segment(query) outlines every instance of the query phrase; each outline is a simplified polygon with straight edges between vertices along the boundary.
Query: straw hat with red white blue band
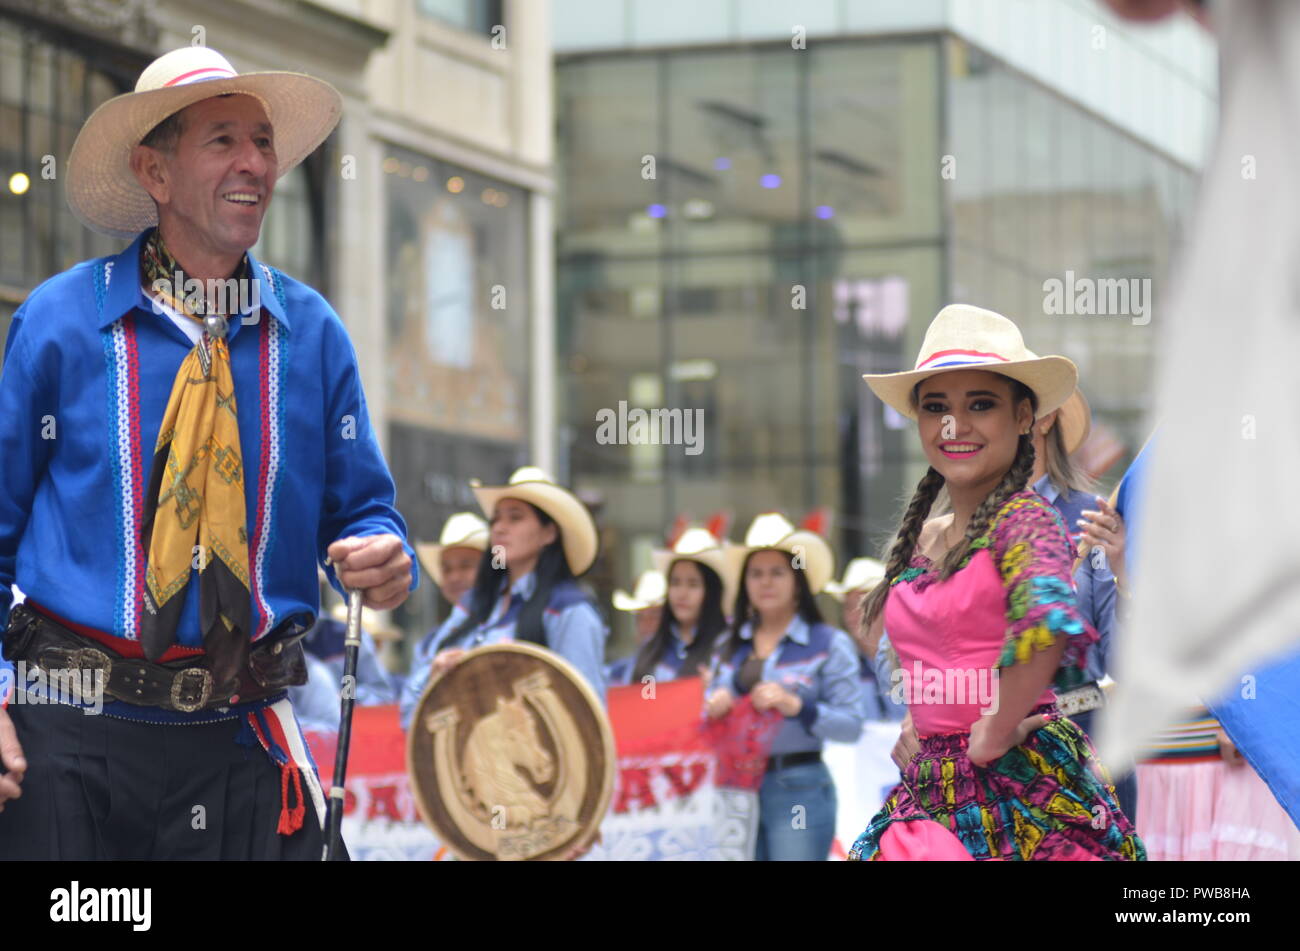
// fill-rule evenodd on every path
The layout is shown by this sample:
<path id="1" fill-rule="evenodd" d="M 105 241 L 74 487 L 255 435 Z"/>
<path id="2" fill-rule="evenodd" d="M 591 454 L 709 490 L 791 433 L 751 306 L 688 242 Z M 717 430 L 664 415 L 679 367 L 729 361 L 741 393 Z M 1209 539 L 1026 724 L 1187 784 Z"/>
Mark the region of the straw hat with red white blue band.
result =
<path id="1" fill-rule="evenodd" d="M 100 105 L 81 128 L 68 159 L 66 181 L 68 204 L 75 215 L 94 231 L 129 239 L 157 222 L 155 203 L 138 182 L 130 167 L 131 150 L 160 122 L 197 101 L 228 94 L 246 94 L 259 100 L 272 126 L 279 176 L 283 176 L 316 149 L 336 126 L 342 114 L 342 98 L 331 84 L 304 74 L 278 71 L 239 74 L 219 52 L 208 48 L 186 46 L 158 57 L 141 73 L 133 92 L 115 97 Z"/>
<path id="2" fill-rule="evenodd" d="M 1038 403 L 1036 416 L 1040 417 L 1061 407 L 1076 389 L 1078 374 L 1076 364 L 1061 355 L 1038 357 L 1026 348 L 1020 331 L 1011 320 L 994 312 L 963 303 L 945 306 L 934 319 L 928 329 L 913 370 L 888 374 L 868 374 L 863 377 L 875 394 L 904 416 L 916 420 L 918 415 L 910 396 L 917 384 L 938 374 L 973 369 L 992 371 L 1022 382 L 1035 393 Z"/>

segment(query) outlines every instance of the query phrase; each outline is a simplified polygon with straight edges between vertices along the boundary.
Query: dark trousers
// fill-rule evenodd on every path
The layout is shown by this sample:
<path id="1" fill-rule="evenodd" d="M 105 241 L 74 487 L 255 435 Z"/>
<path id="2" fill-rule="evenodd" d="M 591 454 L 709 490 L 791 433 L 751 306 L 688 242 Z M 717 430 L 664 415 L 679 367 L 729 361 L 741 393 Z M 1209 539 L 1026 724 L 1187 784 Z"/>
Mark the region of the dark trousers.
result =
<path id="1" fill-rule="evenodd" d="M 1135 830 L 1137 825 L 1137 810 L 1138 802 L 1136 772 L 1132 770 L 1121 779 L 1112 774 L 1112 779 L 1115 783 L 1116 793 L 1121 809 L 1129 820 L 1133 823 Z M 1095 714 L 1097 710 L 1075 714 L 1070 717 L 1079 727 L 1092 740 Z"/>
<path id="2" fill-rule="evenodd" d="M 302 827 L 289 836 L 276 832 L 282 808 L 280 768 L 261 747 L 240 743 L 241 719 L 203 725 L 157 725 L 99 715 L 87 715 L 77 708 L 58 704 L 35 705 L 10 703 L 8 710 L 28 764 L 19 799 L 8 801 L 0 815 L 0 860 L 22 859 L 123 860 L 321 860 L 324 834 L 308 793 Z"/>

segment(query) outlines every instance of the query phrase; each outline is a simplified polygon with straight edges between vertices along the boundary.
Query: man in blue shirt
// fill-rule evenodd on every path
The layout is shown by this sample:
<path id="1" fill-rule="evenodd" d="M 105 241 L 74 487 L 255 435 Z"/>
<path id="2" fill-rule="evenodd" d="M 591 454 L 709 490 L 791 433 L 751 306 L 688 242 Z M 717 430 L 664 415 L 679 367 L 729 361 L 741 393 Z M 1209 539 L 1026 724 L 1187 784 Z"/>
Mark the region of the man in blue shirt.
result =
<path id="1" fill-rule="evenodd" d="M 256 261 L 250 253 L 278 177 L 316 148 L 339 120 L 341 99 L 329 84 L 290 72 L 237 75 L 220 53 L 189 46 L 154 61 L 131 92 L 103 104 L 82 128 L 67 165 L 68 203 L 89 227 L 134 241 L 123 253 L 78 265 L 36 288 L 12 319 L 0 384 L 0 615 L 8 614 L 4 657 L 15 664 L 0 681 L 0 858 L 148 859 L 153 858 L 320 858 L 325 798 L 285 691 L 306 679 L 300 639 L 319 609 L 318 563 L 337 589 L 361 589 L 366 606 L 383 611 L 402 603 L 417 580 L 389 472 L 370 424 L 354 351 L 340 318 L 316 291 Z M 91 686 L 101 704 L 62 687 L 61 673 Z M 14 583 L 27 601 L 11 606 Z"/>

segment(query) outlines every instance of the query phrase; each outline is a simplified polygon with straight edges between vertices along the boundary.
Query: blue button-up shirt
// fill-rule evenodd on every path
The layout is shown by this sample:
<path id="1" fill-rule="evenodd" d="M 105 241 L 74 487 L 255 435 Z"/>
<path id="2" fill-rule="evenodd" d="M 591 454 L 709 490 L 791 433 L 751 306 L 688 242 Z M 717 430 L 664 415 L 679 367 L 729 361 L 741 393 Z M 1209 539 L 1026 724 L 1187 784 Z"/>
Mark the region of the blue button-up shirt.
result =
<path id="1" fill-rule="evenodd" d="M 120 254 L 79 264 L 38 286 L 14 315 L 8 335 L 0 384 L 0 616 L 8 616 L 13 582 L 34 601 L 67 619 L 120 637 L 137 640 L 143 600 L 145 555 L 140 543 L 145 494 L 158 433 L 178 368 L 193 346 L 184 332 L 155 308 L 140 287 L 139 256 L 146 231 Z M 317 291 L 256 261 L 248 255 L 260 307 L 230 322 L 229 342 L 241 445 L 250 560 L 251 638 L 259 639 L 288 620 L 307 626 L 320 608 L 316 566 L 324 562 L 327 546 L 339 538 L 391 533 L 405 539 L 406 525 L 395 507 L 395 487 L 370 423 L 354 349 L 340 318 Z M 201 646 L 196 571 L 190 581 L 175 640 L 182 646 Z"/>
<path id="2" fill-rule="evenodd" d="M 456 606 L 433 637 L 427 638 L 419 645 L 413 659 L 411 674 L 403 685 L 400 703 L 401 721 L 404 729 L 409 727 L 409 722 L 429 680 L 433 658 L 437 652 L 451 648 L 471 649 L 475 647 L 514 640 L 519 606 L 530 598 L 536 589 L 536 577 L 532 571 L 510 585 L 510 610 L 505 609 L 501 595 L 509 581 L 505 575 L 489 619 L 453 641 L 444 642 L 448 635 L 468 618 L 469 596 Z M 580 599 L 557 610 L 549 608 L 543 612 L 542 620 L 547 648 L 562 657 L 575 667 L 604 701 L 605 691 L 603 660 L 607 630 L 590 600 Z"/>
<path id="3" fill-rule="evenodd" d="M 1074 575 L 1079 613 L 1100 633 L 1099 641 L 1088 648 L 1085 666 L 1086 679 L 1095 681 L 1101 680 L 1107 673 L 1111 641 L 1115 625 L 1115 607 L 1116 603 L 1115 580 L 1103 550 L 1098 547 L 1093 549 L 1080 563 Z M 1064 520 L 1072 540 L 1076 545 L 1083 532 L 1077 523 L 1083 511 L 1097 509 L 1095 496 L 1081 491 L 1072 491 L 1068 497 L 1062 496 L 1049 476 L 1045 475 L 1031 488 L 1058 509 Z"/>
<path id="4" fill-rule="evenodd" d="M 802 706 L 798 715 L 786 718 L 771 747 L 771 755 L 821 750 L 825 740 L 853 743 L 860 737 L 864 719 L 864 707 L 857 650 L 846 633 L 825 623 L 811 626 L 796 614 L 774 651 L 765 659 L 760 681 L 771 681 L 800 696 Z M 752 652 L 753 622 L 746 622 L 740 629 L 741 644 L 729 660 L 719 660 L 712 687 L 726 687 L 736 697 L 742 693 L 736 682 L 736 675 Z"/>
<path id="5" fill-rule="evenodd" d="M 679 625 L 675 622 L 670 622 L 670 633 L 669 642 L 661 657 L 650 674 L 657 682 L 666 682 L 680 677 L 687 678 L 700 675 L 698 670 L 684 670 L 683 666 L 692 644 L 687 644 L 681 637 Z M 630 682 L 640 651 L 640 647 L 637 652 L 608 666 L 607 671 L 610 686 L 625 685 Z M 725 630 L 716 637 L 706 667 L 711 665 L 712 657 L 728 635 Z"/>
<path id="6" fill-rule="evenodd" d="M 879 686 L 886 719 L 900 720 L 906 715 L 905 691 L 895 690 L 898 684 L 893 673 L 898 669 L 897 656 L 893 649 L 887 632 L 882 632 L 875 655 L 871 663 L 875 681 Z"/>

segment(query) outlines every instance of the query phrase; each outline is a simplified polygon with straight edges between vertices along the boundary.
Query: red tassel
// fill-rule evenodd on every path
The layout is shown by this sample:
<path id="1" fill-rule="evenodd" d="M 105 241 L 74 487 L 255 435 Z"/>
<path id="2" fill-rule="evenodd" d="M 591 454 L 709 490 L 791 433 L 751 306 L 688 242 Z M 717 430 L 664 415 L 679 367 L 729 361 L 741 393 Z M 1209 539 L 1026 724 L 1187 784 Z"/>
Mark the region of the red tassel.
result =
<path id="1" fill-rule="evenodd" d="M 283 835 L 292 835 L 303 827 L 305 815 L 305 806 L 302 789 L 300 771 L 296 764 L 291 762 L 281 765 L 282 775 L 282 807 L 276 832 Z M 289 795 L 288 784 L 292 774 L 297 805 L 290 810 L 288 799 Z"/>

